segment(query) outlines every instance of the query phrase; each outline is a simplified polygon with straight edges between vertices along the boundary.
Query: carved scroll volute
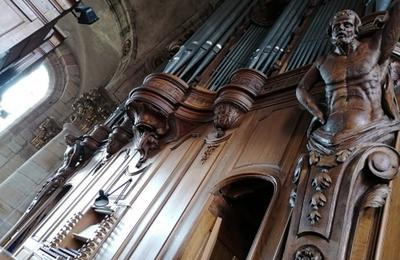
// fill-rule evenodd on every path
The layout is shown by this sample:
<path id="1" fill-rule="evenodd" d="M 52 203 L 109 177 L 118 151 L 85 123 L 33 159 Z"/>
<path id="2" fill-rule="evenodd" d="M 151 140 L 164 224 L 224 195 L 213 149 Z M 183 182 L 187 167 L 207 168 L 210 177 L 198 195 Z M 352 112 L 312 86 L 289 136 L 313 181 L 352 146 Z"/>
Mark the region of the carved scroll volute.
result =
<path id="1" fill-rule="evenodd" d="M 214 123 L 215 127 L 218 131 L 223 133 L 224 131 L 238 126 L 242 115 L 250 110 L 254 102 L 256 97 L 261 91 L 267 79 L 265 75 L 255 70 L 247 69 L 239 69 L 232 75 L 230 83 L 222 87 L 218 93 L 218 97 L 214 104 Z"/>

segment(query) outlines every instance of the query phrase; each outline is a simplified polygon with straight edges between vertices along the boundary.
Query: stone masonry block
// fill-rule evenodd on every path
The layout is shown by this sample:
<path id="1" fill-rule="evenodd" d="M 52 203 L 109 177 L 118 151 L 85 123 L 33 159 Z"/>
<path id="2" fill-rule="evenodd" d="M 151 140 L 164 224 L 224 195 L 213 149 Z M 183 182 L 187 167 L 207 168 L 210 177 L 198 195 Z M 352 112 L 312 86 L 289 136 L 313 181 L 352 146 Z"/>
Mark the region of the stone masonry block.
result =
<path id="1" fill-rule="evenodd" d="M 42 183 L 47 177 L 50 173 L 49 172 L 50 169 L 46 169 L 44 168 L 32 161 L 27 162 L 29 163 L 24 164 L 24 166 L 17 170 L 19 171 L 19 172 L 27 177 L 31 180 L 36 184 L 38 185 Z"/>
<path id="2" fill-rule="evenodd" d="M 0 154 L 5 157 L 8 158 L 12 157 L 15 153 L 5 144 L 4 144 L 0 146 Z"/>
<path id="3" fill-rule="evenodd" d="M 7 145 L 10 150 L 14 153 L 18 153 L 22 148 L 23 146 L 16 142 L 15 139 L 11 139 L 9 143 Z"/>
<path id="4" fill-rule="evenodd" d="M 6 185 L 10 186 L 16 189 L 21 192 L 25 195 L 27 196 L 31 194 L 32 190 L 34 190 L 37 186 L 37 184 L 35 183 L 26 176 L 21 173 L 18 170 L 8 178 L 3 184 Z"/>
<path id="5" fill-rule="evenodd" d="M 22 146 L 24 146 L 26 144 L 26 140 L 20 135 L 15 135 L 13 138 L 14 141 L 18 144 Z"/>
<path id="6" fill-rule="evenodd" d="M 18 208 L 19 204 L 23 202 L 24 201 L 26 196 L 24 194 L 14 187 L 2 184 L 1 186 L 0 184 L 0 194 L 5 194 L 0 197 L 0 203 L 4 203 L 8 205 L 10 208 L 14 209 Z"/>

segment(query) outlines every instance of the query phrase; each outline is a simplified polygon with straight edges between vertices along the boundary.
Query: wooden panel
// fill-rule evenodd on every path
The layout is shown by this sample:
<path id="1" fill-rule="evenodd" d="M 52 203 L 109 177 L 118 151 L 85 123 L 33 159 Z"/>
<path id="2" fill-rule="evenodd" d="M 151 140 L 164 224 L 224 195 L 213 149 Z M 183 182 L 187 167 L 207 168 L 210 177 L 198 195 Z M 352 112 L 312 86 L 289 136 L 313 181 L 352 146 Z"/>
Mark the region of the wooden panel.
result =
<path id="1" fill-rule="evenodd" d="M 134 250 L 143 238 L 144 235 L 174 190 L 194 158 L 198 154 L 202 141 L 201 139 L 190 139 L 172 151 L 168 146 L 164 149 L 157 159 L 145 173 L 146 182 L 142 182 L 138 187 L 140 188 L 130 200 L 131 207 L 120 221 L 119 226 L 111 235 L 112 247 L 104 248 L 99 252 L 99 259 L 122 259 L 127 258 L 125 254 L 129 253 L 129 249 Z M 152 242 L 157 243 L 160 241 L 156 239 Z M 124 253 L 124 248 L 128 251 Z M 145 240 L 151 243 L 152 241 Z"/>
<path id="2" fill-rule="evenodd" d="M 282 159 L 289 143 L 296 128 L 302 112 L 296 107 L 290 107 L 282 109 L 273 111 L 270 109 L 266 109 L 258 113 L 256 119 L 247 126 L 248 131 L 252 131 L 252 136 L 248 141 L 246 147 L 236 165 L 238 167 L 242 165 L 246 165 L 251 163 L 260 164 L 258 163 L 278 165 Z"/>
<path id="3" fill-rule="evenodd" d="M 164 192 L 158 196 L 160 200 L 152 203 L 152 207 L 145 218 L 143 229 L 139 229 L 140 233 L 137 231 L 131 239 L 137 243 L 130 243 L 127 247 L 127 252 L 119 257 L 124 258 L 128 257 L 134 259 L 152 259 L 156 258 L 159 251 L 160 250 L 176 224 L 179 220 L 187 206 L 205 177 L 212 161 L 207 161 L 208 164 L 201 164 L 201 159 L 204 149 L 200 150 L 203 146 L 198 143 L 192 148 L 193 152 L 185 154 L 184 159 L 178 164 L 185 164 L 170 174 L 175 175 L 176 180 L 165 185 L 165 189 L 168 193 Z M 217 155 L 220 151 L 215 151 Z"/>
<path id="4" fill-rule="evenodd" d="M 385 210 L 387 210 L 388 217 L 383 227 L 381 232 L 385 231 L 380 246 L 379 251 L 377 255 L 379 259 L 398 259 L 400 253 L 400 249 L 398 245 L 398 241 L 400 241 L 400 205 L 400 200 L 398 199 L 400 196 L 400 178 L 396 178 L 392 183 L 392 192 L 388 200 Z"/>

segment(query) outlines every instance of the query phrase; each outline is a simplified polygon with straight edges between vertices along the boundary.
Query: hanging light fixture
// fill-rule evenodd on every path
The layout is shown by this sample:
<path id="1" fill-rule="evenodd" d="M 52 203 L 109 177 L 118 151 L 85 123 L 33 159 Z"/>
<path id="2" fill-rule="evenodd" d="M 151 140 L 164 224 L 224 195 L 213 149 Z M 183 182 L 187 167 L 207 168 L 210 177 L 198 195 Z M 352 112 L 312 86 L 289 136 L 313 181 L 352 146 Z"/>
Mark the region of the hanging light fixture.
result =
<path id="1" fill-rule="evenodd" d="M 74 7 L 72 12 L 77 19 L 79 24 L 88 24 L 88 25 L 92 24 L 98 20 L 99 20 L 99 18 L 96 14 L 93 8 L 87 5 L 82 2 L 80 2 Z"/>

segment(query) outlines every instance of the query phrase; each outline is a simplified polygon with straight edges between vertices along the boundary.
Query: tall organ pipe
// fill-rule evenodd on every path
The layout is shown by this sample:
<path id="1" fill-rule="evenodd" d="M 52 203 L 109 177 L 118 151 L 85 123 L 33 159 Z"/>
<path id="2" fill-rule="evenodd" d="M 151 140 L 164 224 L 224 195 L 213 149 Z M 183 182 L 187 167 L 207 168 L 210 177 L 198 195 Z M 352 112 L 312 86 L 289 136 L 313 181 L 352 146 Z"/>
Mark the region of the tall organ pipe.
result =
<path id="1" fill-rule="evenodd" d="M 225 21 L 220 24 L 218 29 L 214 32 L 210 36 L 202 45 L 197 51 L 186 66 L 181 74 L 178 74 L 181 78 L 185 76 L 199 61 L 211 51 L 212 53 L 212 48 L 215 46 L 217 41 L 220 40 L 226 41 L 236 28 L 242 19 L 249 9 L 248 3 L 252 0 L 246 0 L 239 3 L 233 11 L 229 13 L 229 16 L 225 20 Z M 247 10 L 245 12 L 244 10 L 247 6 Z"/>
<path id="2" fill-rule="evenodd" d="M 302 12 L 304 7 L 307 5 L 307 1 L 301 0 L 292 0 L 295 4 L 290 10 L 287 17 L 282 24 L 279 24 L 279 29 L 278 33 L 273 36 L 266 46 L 261 46 L 262 51 L 260 52 L 261 54 L 258 59 L 257 63 L 251 68 L 256 69 L 261 71 L 264 63 L 268 59 L 270 60 L 271 55 L 272 51 L 279 51 L 286 46 L 278 46 L 278 43 L 290 36 L 294 30 L 294 28 L 297 23 Z"/>
<path id="3" fill-rule="evenodd" d="M 269 45 L 270 41 L 277 35 L 279 36 L 281 33 L 281 28 L 287 21 L 288 23 L 288 16 L 294 8 L 295 4 L 299 2 L 298 0 L 296 3 L 296 0 L 292 0 L 286 7 L 273 26 L 262 43 L 260 47 L 254 53 L 254 54 L 251 58 L 249 63 L 247 67 L 252 68 L 256 67 L 257 64 L 259 59 L 263 52 L 265 47 Z"/>
<path id="4" fill-rule="evenodd" d="M 250 9 L 249 5 L 248 7 L 240 16 L 230 27 L 223 35 L 214 45 L 210 52 L 209 51 L 207 55 L 197 67 L 195 71 L 193 73 L 187 83 L 191 83 L 203 70 L 214 58 L 221 50 L 229 38 L 237 28 L 240 25 Z"/>
<path id="5" fill-rule="evenodd" d="M 311 63 L 318 57 L 322 54 L 326 46 L 329 46 L 330 42 L 330 38 L 328 34 L 327 33 L 327 29 L 323 30 L 325 31 L 320 32 L 320 36 L 317 40 L 321 43 L 316 47 L 318 48 L 313 48 L 312 52 L 302 64 L 303 65 L 305 65 Z M 338 2 L 335 6 L 331 8 L 331 11 L 327 18 L 328 18 L 324 24 L 326 24 L 325 28 L 329 28 L 329 22 L 331 18 L 336 12 L 345 8 L 349 6 L 346 5 L 347 0 L 341 0 L 343 1 L 338 1 Z"/>
<path id="6" fill-rule="evenodd" d="M 294 14 L 294 19 L 289 23 L 285 33 L 274 43 L 275 47 L 272 49 L 270 49 L 269 53 L 259 60 L 260 66 L 262 65 L 262 62 L 265 62 L 263 66 L 259 67 L 255 68 L 265 73 L 274 63 L 279 57 L 281 53 L 283 53 L 290 40 L 292 34 L 294 30 L 300 22 L 304 10 L 307 5 L 307 1 L 300 1 L 301 4 L 296 11 L 295 16 Z"/>
<path id="7" fill-rule="evenodd" d="M 225 82 L 226 82 L 230 75 L 236 68 L 240 67 L 240 60 L 242 56 L 246 53 L 245 50 L 245 46 L 247 46 L 249 42 L 250 42 L 254 39 L 250 38 L 249 37 L 249 41 L 246 41 L 243 45 L 239 46 L 241 48 L 236 49 L 231 58 L 224 66 L 221 66 L 220 71 L 221 71 L 219 74 L 212 83 L 212 87 L 211 89 L 215 90 Z"/>
<path id="8" fill-rule="evenodd" d="M 235 70 L 240 67 L 244 67 L 246 62 L 251 54 L 253 49 L 260 44 L 260 43 L 265 36 L 266 32 L 268 32 L 268 28 L 256 26 L 257 25 L 250 25 L 246 32 L 243 35 L 237 43 L 222 61 L 213 74 L 207 84 L 209 89 L 215 91 L 227 81 L 231 73 Z"/>
<path id="9" fill-rule="evenodd" d="M 177 72 L 193 55 L 197 50 L 205 41 L 215 29 L 219 27 L 219 23 L 226 17 L 233 8 L 240 0 L 225 0 L 221 5 L 210 17 L 204 25 L 190 37 L 188 41 L 185 43 L 168 63 L 163 71 L 164 72 L 173 74 Z"/>
<path id="10" fill-rule="evenodd" d="M 312 43 L 315 43 L 315 36 L 317 35 L 321 28 L 321 24 L 325 19 L 329 12 L 329 7 L 330 9 L 329 3 L 325 3 L 325 5 L 321 6 L 318 10 L 310 26 L 303 37 L 300 43 L 298 48 L 297 48 L 289 62 L 288 68 L 291 69 L 294 67 L 298 66 L 298 65 L 304 58 L 309 48 Z"/>

